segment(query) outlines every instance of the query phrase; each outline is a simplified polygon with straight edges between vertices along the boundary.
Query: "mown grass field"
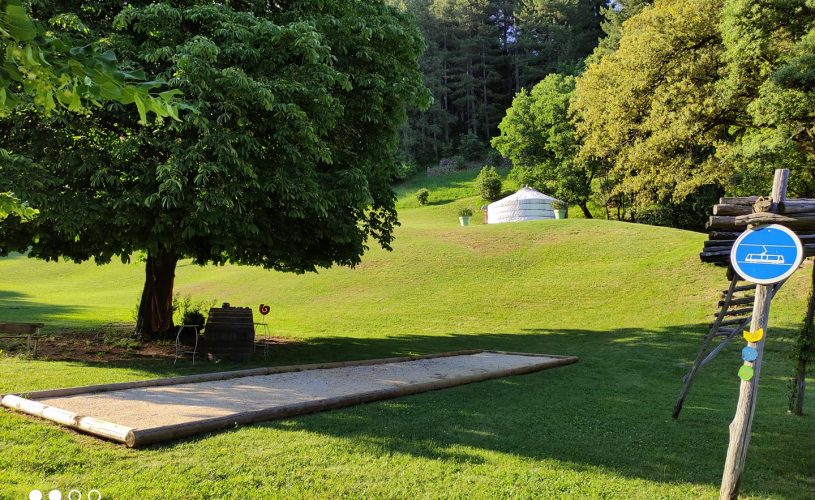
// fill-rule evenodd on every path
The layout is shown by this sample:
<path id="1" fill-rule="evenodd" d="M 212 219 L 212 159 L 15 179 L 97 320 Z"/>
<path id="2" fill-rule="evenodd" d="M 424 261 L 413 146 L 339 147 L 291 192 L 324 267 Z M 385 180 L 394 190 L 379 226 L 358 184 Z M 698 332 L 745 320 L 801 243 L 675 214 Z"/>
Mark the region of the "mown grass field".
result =
<path id="1" fill-rule="evenodd" d="M 431 205 L 417 208 L 409 197 L 427 180 L 412 180 L 399 188 L 401 222 L 393 252 L 372 249 L 356 269 L 337 268 L 299 277 L 249 268 L 180 266 L 176 282 L 179 293 L 241 305 L 270 304 L 274 334 L 302 341 L 279 346 L 268 360 L 257 359 L 255 365 L 357 359 L 478 348 L 576 355 L 581 362 L 566 367 L 336 411 L 241 428 L 132 451 L 4 410 L 0 411 L 0 498 L 25 498 L 31 489 L 98 489 L 107 498 L 471 497 L 715 498 L 737 395 L 741 342 L 736 342 L 702 373 L 678 422 L 669 417 L 681 378 L 694 355 L 725 281 L 723 269 L 701 265 L 696 257 L 705 235 L 669 229 L 597 220 L 548 221 L 486 226 L 475 215 L 472 227 L 459 228 L 456 214 L 461 206 L 480 207 L 466 173 L 431 181 Z M 815 493 L 815 395 L 807 401 L 805 418 L 786 415 L 787 379 L 793 369 L 788 357 L 792 337 L 803 315 L 808 267 L 786 284 L 774 303 L 758 405 L 742 494 L 754 498 L 811 498 Z M 20 257 L 0 259 L 0 320 L 44 321 L 52 332 L 107 328 L 107 324 L 131 321 L 142 278 L 141 265 L 48 264 Z M 232 368 L 224 365 L 182 363 L 174 369 L 166 359 L 119 363 L 61 362 L 0 356 L 0 393 L 136 379 Z"/>

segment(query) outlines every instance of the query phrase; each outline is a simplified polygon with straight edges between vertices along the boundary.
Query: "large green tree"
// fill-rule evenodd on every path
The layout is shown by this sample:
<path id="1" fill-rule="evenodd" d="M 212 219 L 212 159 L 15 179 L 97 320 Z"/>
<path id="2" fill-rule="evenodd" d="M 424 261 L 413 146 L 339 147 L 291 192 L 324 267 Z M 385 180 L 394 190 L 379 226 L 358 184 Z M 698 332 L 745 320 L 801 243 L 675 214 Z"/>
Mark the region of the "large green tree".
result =
<path id="1" fill-rule="evenodd" d="M 74 14 L 65 13 L 41 23 L 32 18 L 19 0 L 0 0 L 0 39 L 3 43 L 3 53 L 0 65 L 0 116 L 6 116 L 18 107 L 26 107 L 45 114 L 63 110 L 87 114 L 94 105 L 112 101 L 135 105 L 143 122 L 147 121 L 147 113 L 152 113 L 159 119 L 166 117 L 177 117 L 176 91 L 157 92 L 165 83 L 155 80 L 147 81 L 144 72 L 119 69 L 114 52 L 101 50 L 93 40 L 77 41 L 73 34 L 84 36 L 89 32 Z M 13 213 L 28 220 L 37 212 L 10 192 L 0 192 L 0 220 Z M 0 153 L 9 159 L 15 154 L 4 149 Z"/>
<path id="2" fill-rule="evenodd" d="M 716 155 L 718 145 L 732 141 L 731 127 L 738 123 L 739 112 L 730 99 L 722 99 L 718 94 L 718 83 L 722 67 L 722 39 L 719 29 L 723 0 L 689 0 L 684 2 L 658 1 L 624 23 L 618 50 L 606 55 L 593 64 L 578 78 L 573 105 L 577 130 L 582 142 L 580 158 L 595 158 L 610 164 L 616 184 L 614 192 L 627 198 L 637 210 L 645 210 L 657 204 L 679 205 L 690 195 L 696 196 L 710 186 L 726 186 L 732 173 Z"/>
<path id="3" fill-rule="evenodd" d="M 721 25 L 724 67 L 718 87 L 721 98 L 729 101 L 740 110 L 739 122 L 734 131 L 736 140 L 720 148 L 720 155 L 733 166 L 736 176 L 734 187 L 740 192 L 767 192 L 772 181 L 773 169 L 780 167 L 789 168 L 791 172 L 790 195 L 806 197 L 815 196 L 815 77 L 815 7 L 802 1 L 779 1 L 728 0 L 724 6 Z"/>
<path id="4" fill-rule="evenodd" d="M 577 204 L 587 218 L 593 217 L 587 206 L 592 193 L 592 182 L 602 164 L 594 159 L 577 159 L 579 145 L 574 128 L 569 119 L 569 103 L 575 87 L 575 77 L 566 75 L 551 74 L 533 88 L 531 92 L 523 90 L 517 95 L 499 127 L 501 134 L 493 139 L 492 144 L 502 155 L 510 159 L 514 165 L 512 175 L 522 184 L 526 184 L 548 192 L 565 201 Z"/>
<path id="5" fill-rule="evenodd" d="M 146 3 L 87 2 L 72 6 L 92 32 L 108 34 L 109 44 L 122 58 L 168 80 L 171 86 L 182 91 L 196 112 L 182 115 L 181 120 L 142 126 L 119 106 L 108 106 L 86 117 L 43 116 L 19 111 L 1 124 L 4 136 L 31 161 L 3 163 L 0 191 L 10 189 L 39 209 L 39 216 L 25 225 L 12 216 L 0 227 L 0 252 L 28 250 L 31 257 L 105 263 L 117 256 L 126 261 L 137 251 L 147 252 L 145 284 L 140 305 L 138 327 L 141 333 L 155 335 L 170 328 L 174 272 L 178 259 L 191 258 L 197 264 L 234 262 L 299 273 L 337 264 L 355 265 L 371 240 L 389 249 L 396 218 L 394 195 L 388 183 L 394 172 L 392 157 L 397 127 L 405 118 L 405 106 L 427 104 L 417 62 L 423 43 L 410 18 L 378 1 L 335 0 L 320 2 L 302 0 L 270 5 L 264 1 Z M 62 12 L 62 2 L 39 2 L 36 14 L 47 19 Z"/>

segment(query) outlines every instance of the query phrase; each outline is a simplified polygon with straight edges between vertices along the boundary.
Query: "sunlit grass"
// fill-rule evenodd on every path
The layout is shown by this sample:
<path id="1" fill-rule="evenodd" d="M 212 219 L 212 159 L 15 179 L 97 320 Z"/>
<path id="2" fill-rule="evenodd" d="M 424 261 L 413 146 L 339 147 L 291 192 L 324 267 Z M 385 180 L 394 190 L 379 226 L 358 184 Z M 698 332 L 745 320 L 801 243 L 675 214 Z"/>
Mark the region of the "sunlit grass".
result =
<path id="1" fill-rule="evenodd" d="M 737 393 L 740 341 L 736 341 L 703 371 L 678 422 L 669 418 L 680 380 L 695 352 L 725 281 L 723 269 L 698 264 L 703 234 L 607 221 L 569 220 L 497 225 L 458 226 L 457 209 L 482 203 L 467 187 L 440 187 L 467 179 L 438 179 L 436 205 L 410 209 L 404 200 L 393 253 L 374 248 L 356 269 L 337 268 L 299 277 L 245 267 L 198 267 L 184 262 L 175 279 L 179 293 L 241 305 L 271 304 L 274 334 L 304 340 L 275 348 L 267 364 L 356 359 L 478 348 L 577 355 L 581 363 L 562 368 L 304 417 L 242 428 L 134 451 L 6 411 L 0 412 L 0 497 L 25 498 L 31 489 L 99 489 L 107 498 L 434 497 L 538 497 L 695 498 L 716 496 Z M 811 498 L 813 491 L 813 398 L 808 398 L 805 418 L 786 415 L 786 381 L 793 368 L 788 358 L 792 335 L 803 314 L 808 268 L 788 282 L 774 303 L 758 407 L 742 492 L 751 497 Z M 142 265 L 48 264 L 20 257 L 0 260 L 0 320 L 45 321 L 53 332 L 65 327 L 104 329 L 105 323 L 130 321 L 143 276 Z M 135 379 L 235 367 L 205 363 L 173 369 L 167 361 L 142 361 L 115 365 L 28 360 L 0 357 L 0 393 Z"/>

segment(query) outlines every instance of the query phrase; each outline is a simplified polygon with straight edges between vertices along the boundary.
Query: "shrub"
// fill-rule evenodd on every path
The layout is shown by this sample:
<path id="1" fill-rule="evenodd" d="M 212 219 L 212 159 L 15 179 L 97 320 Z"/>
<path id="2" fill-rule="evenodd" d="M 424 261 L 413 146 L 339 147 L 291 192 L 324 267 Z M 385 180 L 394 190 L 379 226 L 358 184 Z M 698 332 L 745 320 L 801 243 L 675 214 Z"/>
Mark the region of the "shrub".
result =
<path id="1" fill-rule="evenodd" d="M 493 201 L 497 200 L 500 197 L 502 189 L 502 181 L 500 176 L 494 167 L 490 166 L 484 166 L 481 170 L 476 179 L 476 185 L 482 198 L 486 200 Z"/>
<path id="2" fill-rule="evenodd" d="M 459 154 L 468 160 L 477 160 L 481 158 L 484 153 L 485 146 L 483 142 L 473 133 L 462 134 L 459 140 L 459 149 L 458 147 Z"/>
<path id="3" fill-rule="evenodd" d="M 453 156 L 455 157 L 450 158 L 450 162 L 453 164 L 453 168 L 457 170 L 463 170 L 467 167 L 467 163 L 464 159 L 464 157 L 460 155 Z"/>
<path id="4" fill-rule="evenodd" d="M 189 295 L 182 297 L 176 295 L 174 299 L 174 308 L 176 311 L 176 317 L 178 321 L 178 325 L 198 325 L 200 329 L 203 327 L 206 319 L 206 314 L 208 310 L 215 302 L 214 300 L 209 302 L 203 301 L 193 301 Z"/>
<path id="5" fill-rule="evenodd" d="M 424 188 L 422 188 L 417 191 L 415 195 L 420 205 L 424 206 L 428 203 L 429 195 L 430 194 L 428 189 Z"/>
<path id="6" fill-rule="evenodd" d="M 459 211 L 459 216 L 462 217 L 470 217 L 473 215 L 473 211 L 471 209 L 467 208 L 464 208 Z"/>
<path id="7" fill-rule="evenodd" d="M 416 173 L 418 170 L 418 165 L 413 161 L 401 161 L 396 164 L 396 170 L 394 176 L 394 180 L 398 181 L 402 181 Z"/>
<path id="8" fill-rule="evenodd" d="M 496 150 L 491 148 L 488 152 L 486 158 L 485 165 L 498 168 L 505 166 L 505 160 L 501 154 Z"/>
<path id="9" fill-rule="evenodd" d="M 563 210 L 567 209 L 568 205 L 566 202 L 560 200 L 556 200 L 551 203 L 553 209 L 558 210 Z"/>

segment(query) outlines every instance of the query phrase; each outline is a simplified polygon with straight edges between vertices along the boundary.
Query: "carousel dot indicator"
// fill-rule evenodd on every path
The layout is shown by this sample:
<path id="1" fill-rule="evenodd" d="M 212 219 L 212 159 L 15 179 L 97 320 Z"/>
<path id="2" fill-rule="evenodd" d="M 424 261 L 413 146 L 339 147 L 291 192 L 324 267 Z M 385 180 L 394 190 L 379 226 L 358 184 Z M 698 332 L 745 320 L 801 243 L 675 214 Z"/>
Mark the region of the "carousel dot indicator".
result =
<path id="1" fill-rule="evenodd" d="M 754 332 L 744 331 L 743 335 L 746 341 L 753 343 L 758 342 L 764 337 L 764 333 L 763 328 Z"/>
<path id="2" fill-rule="evenodd" d="M 743 365 L 738 372 L 738 376 L 744 381 L 748 381 L 752 379 L 754 375 L 754 370 L 752 366 L 747 365 Z"/>
<path id="3" fill-rule="evenodd" d="M 745 346 L 742 351 L 742 357 L 744 361 L 752 361 L 756 360 L 758 356 L 758 351 L 754 348 L 749 346 Z"/>

